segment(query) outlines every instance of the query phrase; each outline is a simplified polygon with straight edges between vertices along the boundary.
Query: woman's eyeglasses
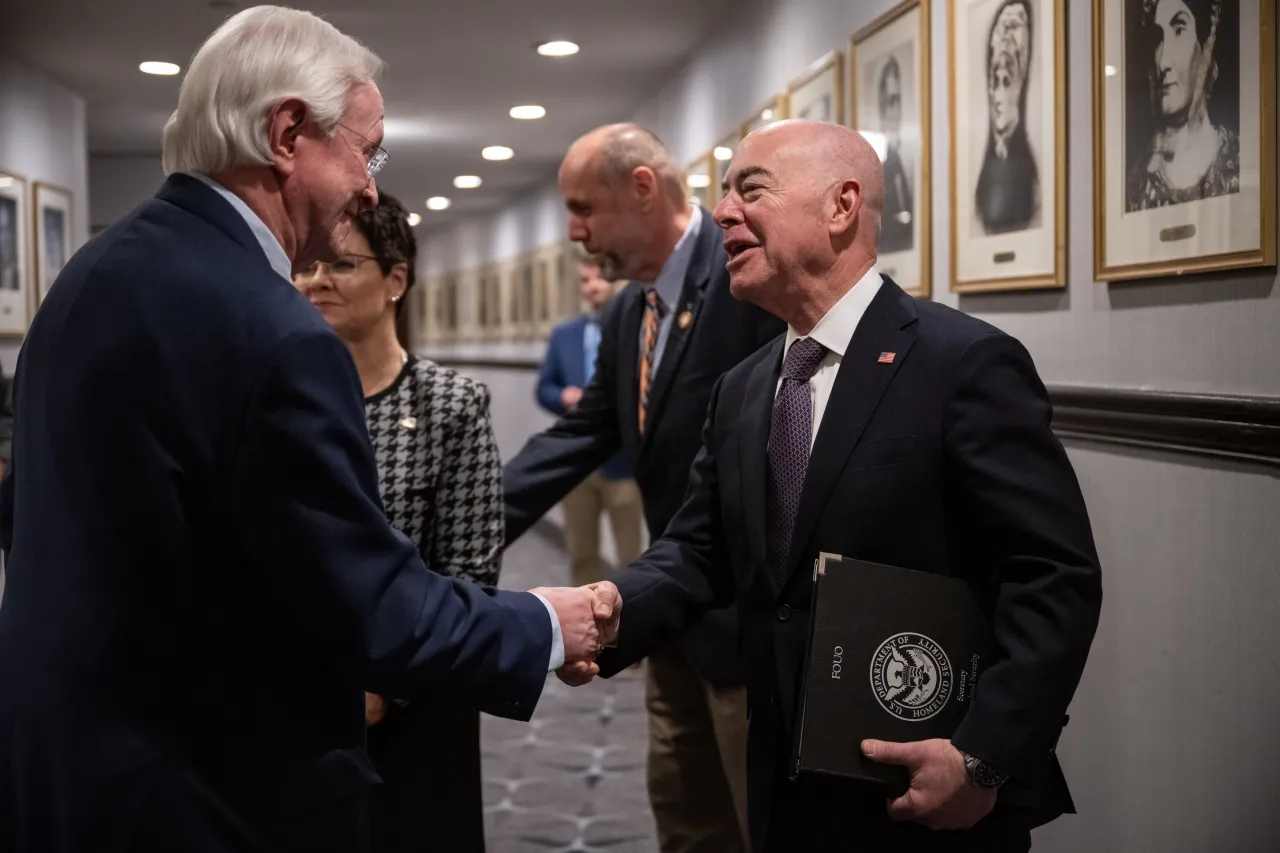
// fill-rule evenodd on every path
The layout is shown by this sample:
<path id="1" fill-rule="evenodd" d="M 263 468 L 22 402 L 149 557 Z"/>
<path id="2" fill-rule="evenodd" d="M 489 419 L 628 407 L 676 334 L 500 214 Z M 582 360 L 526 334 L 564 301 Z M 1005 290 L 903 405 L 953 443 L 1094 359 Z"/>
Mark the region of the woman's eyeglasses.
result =
<path id="1" fill-rule="evenodd" d="M 364 261 L 377 261 L 377 257 L 357 254 L 345 254 L 332 263 L 316 262 L 312 264 L 299 274 L 299 278 L 312 278 L 324 270 L 332 279 L 344 279 L 350 277 Z"/>

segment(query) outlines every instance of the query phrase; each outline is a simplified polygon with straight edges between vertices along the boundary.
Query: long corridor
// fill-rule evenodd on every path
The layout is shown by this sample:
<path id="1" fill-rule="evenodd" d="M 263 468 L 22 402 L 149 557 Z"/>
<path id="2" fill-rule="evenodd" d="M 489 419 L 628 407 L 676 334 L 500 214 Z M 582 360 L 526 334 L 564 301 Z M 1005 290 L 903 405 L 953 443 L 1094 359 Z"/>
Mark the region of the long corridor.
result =
<path id="1" fill-rule="evenodd" d="M 645 787 L 646 723 L 643 670 L 636 667 L 609 680 L 598 679 L 586 687 L 573 689 L 550 677 L 532 721 L 527 724 L 484 715 L 482 725 L 487 850 L 491 853 L 550 851 L 561 853 L 653 853 L 657 848 Z M 530 532 L 510 548 L 505 557 L 500 586 L 513 590 L 568 583 L 567 559 L 563 551 L 538 532 Z"/>

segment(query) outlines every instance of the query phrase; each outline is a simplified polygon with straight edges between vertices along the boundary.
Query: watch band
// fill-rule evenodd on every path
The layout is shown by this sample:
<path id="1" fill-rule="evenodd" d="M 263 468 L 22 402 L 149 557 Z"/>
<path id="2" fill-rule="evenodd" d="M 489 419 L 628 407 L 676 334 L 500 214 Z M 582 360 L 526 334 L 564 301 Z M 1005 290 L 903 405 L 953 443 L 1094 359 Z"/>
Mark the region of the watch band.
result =
<path id="1" fill-rule="evenodd" d="M 990 765 L 966 752 L 961 752 L 964 759 L 970 782 L 976 787 L 985 788 L 997 788 L 1004 784 L 1008 776 L 998 771 Z"/>

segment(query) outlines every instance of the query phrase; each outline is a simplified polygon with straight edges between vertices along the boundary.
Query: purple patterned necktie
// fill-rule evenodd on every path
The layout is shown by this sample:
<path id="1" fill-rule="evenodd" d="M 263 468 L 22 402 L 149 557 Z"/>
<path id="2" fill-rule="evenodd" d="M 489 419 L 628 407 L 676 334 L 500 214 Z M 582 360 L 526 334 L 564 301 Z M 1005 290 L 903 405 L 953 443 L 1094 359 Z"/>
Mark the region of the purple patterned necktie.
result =
<path id="1" fill-rule="evenodd" d="M 828 351 L 819 342 L 804 337 L 792 344 L 783 365 L 781 386 L 775 398 L 767 453 L 769 470 L 767 534 L 767 550 L 768 562 L 780 586 L 785 583 L 792 536 L 812 443 L 813 405 L 809 382 Z"/>

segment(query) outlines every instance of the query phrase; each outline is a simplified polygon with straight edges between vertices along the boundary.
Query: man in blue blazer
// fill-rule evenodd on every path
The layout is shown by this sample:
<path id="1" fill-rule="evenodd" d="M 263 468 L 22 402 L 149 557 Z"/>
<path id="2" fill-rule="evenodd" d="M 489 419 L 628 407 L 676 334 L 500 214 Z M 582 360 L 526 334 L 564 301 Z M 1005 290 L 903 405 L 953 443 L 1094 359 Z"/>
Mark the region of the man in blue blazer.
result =
<path id="1" fill-rule="evenodd" d="M 642 548 L 643 510 L 640 493 L 625 455 L 620 451 L 566 495 L 561 503 L 564 516 L 566 548 L 569 552 L 572 584 L 581 587 L 598 580 L 601 572 L 599 529 L 601 513 L 608 512 L 618 564 L 625 565 L 640 555 Z M 600 316 L 605 306 L 614 294 L 614 284 L 602 277 L 599 264 L 585 255 L 578 263 L 579 289 L 588 311 L 555 327 L 551 334 L 539 374 L 536 398 L 543 409 L 559 417 L 576 407 L 594 371 L 601 338 Z"/>
<path id="2" fill-rule="evenodd" d="M 0 493 L 0 540 L 8 554 L 6 599 L 0 614 L 0 850 L 10 853 L 321 851 L 352 853 L 367 849 L 365 798 L 377 778 L 364 752 L 363 691 L 467 705 L 518 719 L 530 717 L 550 668 L 599 652 L 596 617 L 613 613 L 612 589 L 499 592 L 432 574 L 383 514 L 358 377 L 343 344 L 290 281 L 291 270 L 336 257 L 355 212 L 378 201 L 373 176 L 385 162 L 378 58 L 314 15 L 259 6 L 231 18 L 194 57 L 163 139 L 167 181 L 156 197 L 83 247 L 61 273 L 35 318 L 19 359 L 15 397 L 17 420 L 13 461 Z"/>

